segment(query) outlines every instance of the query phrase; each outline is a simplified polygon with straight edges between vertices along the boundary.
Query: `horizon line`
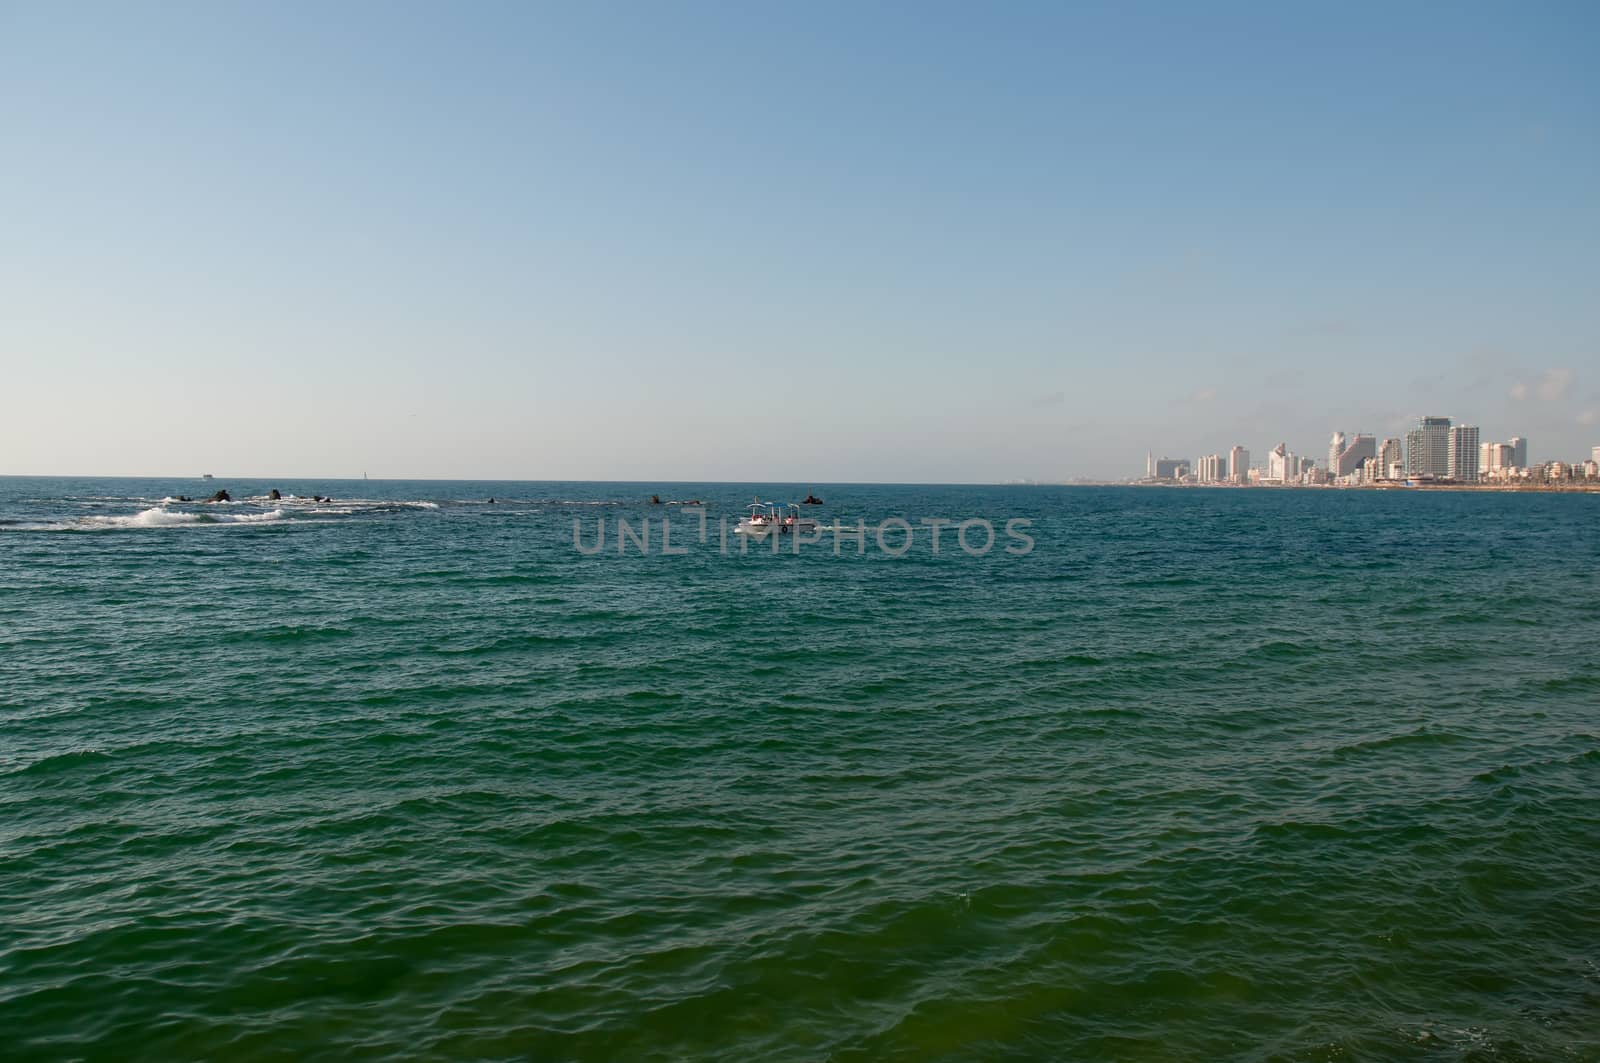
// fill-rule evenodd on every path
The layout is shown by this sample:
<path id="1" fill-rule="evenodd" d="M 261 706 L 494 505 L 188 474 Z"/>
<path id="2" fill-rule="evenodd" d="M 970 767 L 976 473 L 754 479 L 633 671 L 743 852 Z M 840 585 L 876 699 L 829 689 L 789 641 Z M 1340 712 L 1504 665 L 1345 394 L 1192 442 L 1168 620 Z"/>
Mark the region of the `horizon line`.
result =
<path id="1" fill-rule="evenodd" d="M 585 483 L 639 485 L 704 485 L 708 484 L 745 485 L 878 486 L 1117 486 L 1134 484 L 1137 478 L 1111 479 L 1086 477 L 1069 480 L 1022 478 L 1003 481 L 879 480 L 820 480 L 809 481 L 774 479 L 758 480 L 670 479 L 633 480 L 600 478 L 572 478 L 522 479 L 443 477 L 339 477 L 294 475 L 272 476 L 250 475 L 212 475 L 211 481 L 192 474 L 171 476 L 122 474 L 0 473 L 0 479 L 172 480 L 183 482 L 222 482 L 226 480 L 262 481 L 373 482 L 468 483 Z"/>

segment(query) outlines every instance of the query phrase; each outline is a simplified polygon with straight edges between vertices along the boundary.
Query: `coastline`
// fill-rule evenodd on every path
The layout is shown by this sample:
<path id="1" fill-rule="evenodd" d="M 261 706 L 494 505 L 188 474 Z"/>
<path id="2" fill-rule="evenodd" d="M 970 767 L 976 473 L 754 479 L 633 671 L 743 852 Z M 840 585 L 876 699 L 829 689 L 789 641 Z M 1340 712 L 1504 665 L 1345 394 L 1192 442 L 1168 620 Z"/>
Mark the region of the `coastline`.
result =
<path id="1" fill-rule="evenodd" d="M 1151 482 L 1135 481 L 1121 486 L 1164 488 L 1255 490 L 1360 491 L 1440 492 L 1544 493 L 1587 494 L 1600 493 L 1600 481 L 1565 484 L 1495 484 L 1427 483 L 1410 484 L 1392 481 L 1357 485 L 1307 484 L 1252 484 Z"/>

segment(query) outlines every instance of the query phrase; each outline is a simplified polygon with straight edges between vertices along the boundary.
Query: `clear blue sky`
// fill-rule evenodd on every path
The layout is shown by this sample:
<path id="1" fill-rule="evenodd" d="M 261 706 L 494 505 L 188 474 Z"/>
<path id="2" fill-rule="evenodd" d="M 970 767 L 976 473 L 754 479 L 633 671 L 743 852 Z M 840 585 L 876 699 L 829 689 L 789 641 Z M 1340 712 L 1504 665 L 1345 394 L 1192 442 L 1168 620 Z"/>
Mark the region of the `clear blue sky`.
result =
<path id="1" fill-rule="evenodd" d="M 1147 448 L 1185 458 L 1243 442 L 1258 456 L 1278 441 L 1320 457 L 1334 428 L 1392 434 L 1423 412 L 1479 423 L 1486 440 L 1528 435 L 1536 458 L 1586 456 L 1600 428 L 1600 4 L 535 3 L 0 3 L 0 473 L 346 475 L 540 478 L 966 481 L 1139 474 Z"/>

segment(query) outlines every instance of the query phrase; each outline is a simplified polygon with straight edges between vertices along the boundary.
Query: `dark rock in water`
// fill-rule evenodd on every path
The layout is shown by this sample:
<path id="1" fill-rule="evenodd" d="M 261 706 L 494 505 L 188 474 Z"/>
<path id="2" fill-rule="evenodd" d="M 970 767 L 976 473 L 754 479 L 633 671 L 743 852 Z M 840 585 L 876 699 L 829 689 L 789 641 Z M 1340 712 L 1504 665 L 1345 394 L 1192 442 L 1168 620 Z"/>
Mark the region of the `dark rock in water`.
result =
<path id="1" fill-rule="evenodd" d="M 280 500 L 281 496 L 280 491 L 275 488 L 270 490 L 269 495 L 269 500 Z"/>
<path id="2" fill-rule="evenodd" d="M 232 501 L 228 491 L 226 489 L 218 490 L 218 491 L 206 501 L 211 502 L 227 502 Z"/>
<path id="3" fill-rule="evenodd" d="M 192 498 L 188 496 L 178 496 L 177 501 L 182 502 L 193 502 Z"/>
<path id="4" fill-rule="evenodd" d="M 487 501 L 488 504 L 495 504 L 496 500 L 491 496 Z"/>
<path id="5" fill-rule="evenodd" d="M 652 495 L 650 501 L 652 505 L 658 505 L 662 504 L 659 495 Z"/>

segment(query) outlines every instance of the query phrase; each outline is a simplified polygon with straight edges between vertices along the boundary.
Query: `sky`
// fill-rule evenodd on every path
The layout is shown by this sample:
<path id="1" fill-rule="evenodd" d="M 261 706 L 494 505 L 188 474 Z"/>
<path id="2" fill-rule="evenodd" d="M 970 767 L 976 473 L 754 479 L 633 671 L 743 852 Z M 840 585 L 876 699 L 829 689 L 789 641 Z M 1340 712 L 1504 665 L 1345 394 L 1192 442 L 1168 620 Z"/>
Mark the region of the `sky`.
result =
<path id="1" fill-rule="evenodd" d="M 988 482 L 1141 476 L 1147 451 L 1186 458 L 1239 445 L 1324 456 L 1333 430 L 1398 435 L 1424 413 L 1479 425 L 1485 440 L 1527 436 L 1534 461 L 1588 456 L 1600 429 L 1600 4 L 1578 3 L 721 3 L 0 2 L 0 474 L 672 480 Z"/>

